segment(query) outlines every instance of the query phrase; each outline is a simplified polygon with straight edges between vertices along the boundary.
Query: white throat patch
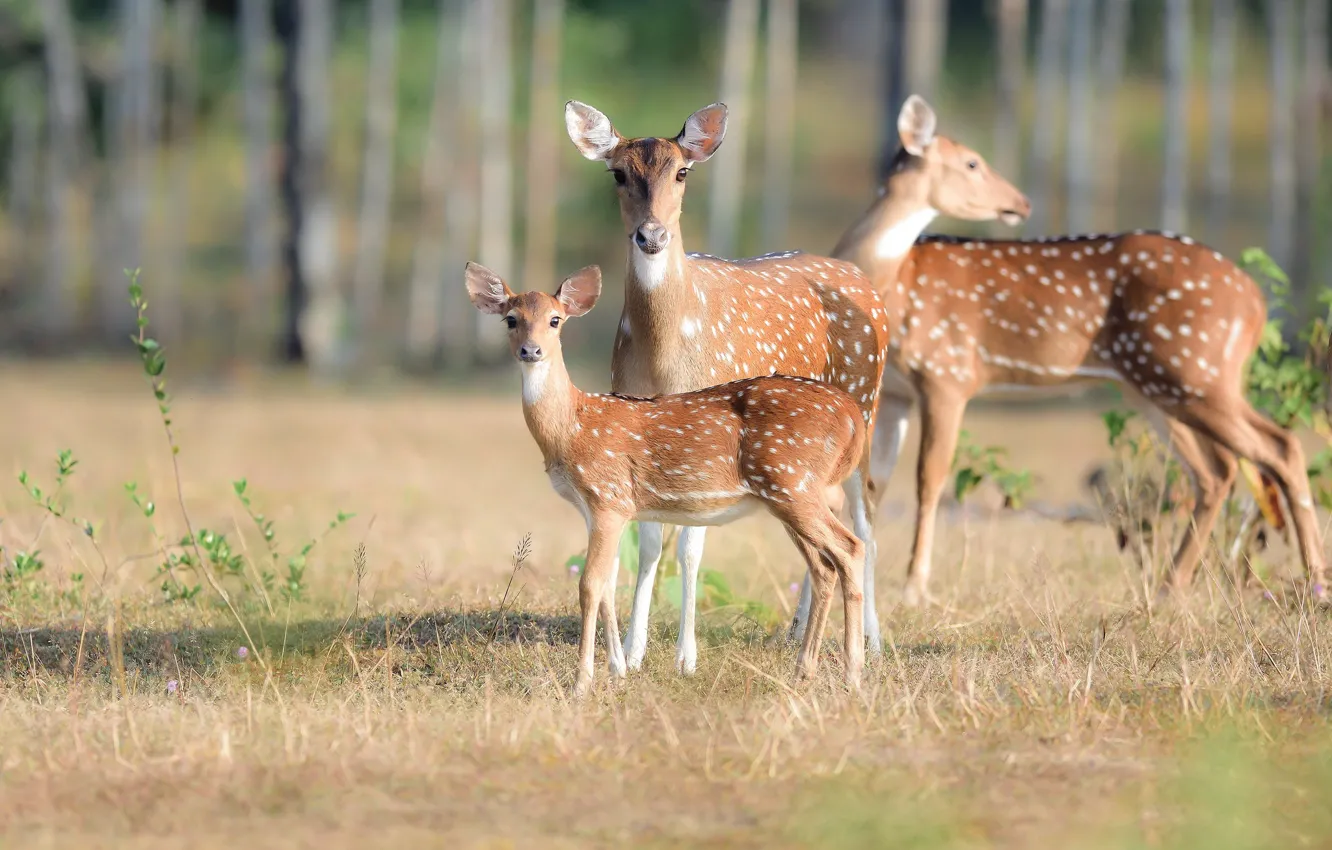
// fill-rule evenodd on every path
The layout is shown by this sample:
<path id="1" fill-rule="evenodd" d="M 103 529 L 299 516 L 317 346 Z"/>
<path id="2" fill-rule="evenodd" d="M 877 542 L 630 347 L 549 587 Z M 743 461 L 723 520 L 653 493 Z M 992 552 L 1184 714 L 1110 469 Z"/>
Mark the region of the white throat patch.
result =
<path id="1" fill-rule="evenodd" d="M 522 389 L 524 402 L 529 405 L 537 403 L 545 393 L 546 385 L 550 364 L 549 360 L 542 360 L 534 363 L 520 362 L 522 378 Z"/>
<path id="2" fill-rule="evenodd" d="M 922 232 L 938 216 L 938 211 L 931 207 L 926 207 L 910 215 L 881 234 L 875 244 L 875 254 L 881 259 L 889 260 L 903 257 L 912 247 Z"/>
<path id="3" fill-rule="evenodd" d="M 647 290 L 656 289 L 666 278 L 669 261 L 668 254 L 664 251 L 654 255 L 645 254 L 640 248 L 635 245 L 630 248 L 635 276 L 640 286 Z"/>

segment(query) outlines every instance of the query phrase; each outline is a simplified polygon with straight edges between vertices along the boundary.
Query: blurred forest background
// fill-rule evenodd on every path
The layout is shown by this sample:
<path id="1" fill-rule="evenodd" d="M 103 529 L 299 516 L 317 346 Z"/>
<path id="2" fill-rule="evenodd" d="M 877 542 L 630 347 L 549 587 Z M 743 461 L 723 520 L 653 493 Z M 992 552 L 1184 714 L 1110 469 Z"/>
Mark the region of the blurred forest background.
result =
<path id="1" fill-rule="evenodd" d="M 1230 254 L 1259 243 L 1292 272 L 1303 304 L 1332 280 L 1332 170 L 1325 165 L 1332 97 L 1328 68 L 1328 0 L 674 0 L 664 3 L 599 0 L 0 0 L 0 348 L 12 356 L 86 356 L 124 350 L 134 322 L 122 269 L 142 267 L 156 332 L 190 369 L 228 375 L 239 364 L 297 363 L 328 376 L 397 369 L 463 373 L 505 357 L 498 321 L 480 321 L 462 294 L 461 265 L 479 259 L 520 287 L 553 287 L 561 274 L 595 261 L 607 269 L 607 298 L 570 338 L 573 356 L 603 360 L 618 316 L 626 242 L 610 180 L 600 165 L 581 160 L 564 134 L 562 104 L 574 97 L 603 109 L 624 135 L 674 135 L 692 110 L 721 98 L 732 107 L 727 142 L 691 182 L 684 220 L 687 248 L 731 257 L 794 247 L 825 253 L 872 198 L 899 104 L 913 90 L 932 100 L 942 132 L 974 146 L 1031 196 L 1036 209 L 1022 236 L 1144 227 L 1186 231 Z M 968 226 L 940 219 L 935 228 L 965 233 Z M 998 235 L 1013 232 L 985 224 L 970 231 Z"/>

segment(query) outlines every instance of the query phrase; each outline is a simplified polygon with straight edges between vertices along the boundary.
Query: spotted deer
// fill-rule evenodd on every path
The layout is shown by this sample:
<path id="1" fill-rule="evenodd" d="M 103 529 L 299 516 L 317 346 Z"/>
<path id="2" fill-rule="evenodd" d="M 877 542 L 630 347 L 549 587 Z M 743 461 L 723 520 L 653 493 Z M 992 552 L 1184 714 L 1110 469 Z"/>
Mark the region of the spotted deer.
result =
<path id="1" fill-rule="evenodd" d="M 761 508 L 780 521 L 806 561 L 816 597 L 796 672 L 803 678 L 814 673 L 835 582 L 841 582 L 845 616 L 846 681 L 858 688 L 863 662 L 861 567 L 863 544 L 837 519 L 828 502 L 828 491 L 851 478 L 869 441 L 862 405 L 845 392 L 812 379 L 778 376 L 743 379 L 692 392 L 644 398 L 581 392 L 571 381 L 562 356 L 561 331 L 567 319 L 587 314 L 601 293 L 601 271 L 592 265 L 566 278 L 552 296 L 537 290 L 515 295 L 493 271 L 469 262 L 464 273 L 469 296 L 479 312 L 500 316 L 507 326 L 510 350 L 521 366 L 524 415 L 554 489 L 581 512 L 589 531 L 588 555 L 579 590 L 582 625 L 575 693 L 584 694 L 594 679 L 595 632 L 599 610 L 604 619 L 608 661 L 612 676 L 624 676 L 625 663 L 619 640 L 614 603 L 619 538 L 629 520 L 702 527 L 725 524 Z"/>
<path id="2" fill-rule="evenodd" d="M 857 264 L 874 282 L 889 312 L 892 339 L 871 457 L 877 494 L 895 466 L 913 404 L 921 404 L 921 448 L 917 472 L 918 513 L 905 597 L 910 605 L 926 599 L 936 509 L 951 463 L 966 402 L 982 393 L 1070 386 L 1091 381 L 1114 381 L 1147 413 L 1191 471 L 1196 496 L 1193 519 L 1180 542 L 1165 587 L 1182 588 L 1189 583 L 1219 511 L 1236 477 L 1237 457 L 1249 459 L 1276 482 L 1290 505 L 1300 551 L 1312 588 L 1321 593 L 1325 565 L 1302 450 L 1294 436 L 1255 412 L 1244 396 L 1245 363 L 1255 351 L 1266 319 L 1265 300 L 1255 282 L 1225 257 L 1185 236 L 1143 231 L 1026 241 L 917 237 L 938 214 L 975 219 L 1025 217 L 1029 204 L 971 150 L 935 132 L 936 114 L 915 95 L 904 106 L 897 121 L 902 144 L 878 199 L 840 241 L 833 255 Z"/>
<path id="3" fill-rule="evenodd" d="M 624 307 L 613 350 L 611 384 L 613 391 L 641 395 L 685 392 L 740 379 L 779 373 L 820 380 L 846 391 L 856 402 L 870 434 L 873 430 L 889 330 L 881 300 L 865 275 L 851 263 L 795 252 L 731 261 L 684 251 L 679 219 L 690 169 L 712 156 L 725 138 L 727 108 L 715 103 L 692 114 L 674 138 L 624 138 L 602 112 L 573 100 L 565 106 L 568 135 L 585 158 L 604 163 L 615 181 L 628 252 Z M 640 568 L 625 650 L 630 668 L 640 666 L 646 648 L 649 606 L 662 547 L 662 526 L 654 520 L 640 526 Z M 682 523 L 678 546 L 683 592 L 676 667 L 687 674 L 695 669 L 694 597 L 706 528 Z M 868 506 L 868 450 L 845 490 L 856 537 L 862 540 L 866 565 L 873 564 L 875 550 Z M 880 645 L 871 586 L 866 585 L 865 621 L 872 649 Z"/>

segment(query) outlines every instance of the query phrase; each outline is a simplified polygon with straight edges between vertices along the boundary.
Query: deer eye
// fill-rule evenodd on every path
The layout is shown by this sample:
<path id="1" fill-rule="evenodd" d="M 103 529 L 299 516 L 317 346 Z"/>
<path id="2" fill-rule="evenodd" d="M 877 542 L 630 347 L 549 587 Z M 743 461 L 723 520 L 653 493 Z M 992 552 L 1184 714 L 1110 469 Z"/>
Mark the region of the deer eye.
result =
<path id="1" fill-rule="evenodd" d="M 515 329 L 517 325 L 516 317 L 511 315 L 505 317 L 505 322 L 509 330 L 510 329 Z"/>
<path id="2" fill-rule="evenodd" d="M 550 327 L 554 328 L 558 328 L 560 326 L 561 320 L 559 316 L 552 316 L 550 320 Z"/>
<path id="3" fill-rule="evenodd" d="M 689 168 L 681 168 L 676 175 L 677 182 L 683 183 L 685 182 L 689 172 Z"/>
<path id="4" fill-rule="evenodd" d="M 626 176 L 624 170 L 616 168 L 618 169 L 612 169 L 612 173 L 617 186 L 623 186 L 626 182 Z"/>
<path id="5" fill-rule="evenodd" d="M 979 168 L 979 163 L 977 159 L 972 159 L 967 162 L 967 168 L 971 170 L 975 170 Z"/>

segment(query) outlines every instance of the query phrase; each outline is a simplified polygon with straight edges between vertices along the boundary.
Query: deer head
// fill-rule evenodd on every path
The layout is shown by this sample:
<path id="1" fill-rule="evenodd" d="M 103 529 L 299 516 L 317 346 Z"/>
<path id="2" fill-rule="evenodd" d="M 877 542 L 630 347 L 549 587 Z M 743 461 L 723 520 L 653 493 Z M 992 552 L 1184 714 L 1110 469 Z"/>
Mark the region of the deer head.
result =
<path id="1" fill-rule="evenodd" d="M 722 143 L 726 131 L 727 107 L 717 102 L 692 114 L 675 138 L 623 138 L 603 113 L 583 103 L 571 100 L 566 106 L 566 125 L 570 138 L 586 159 L 604 162 L 614 178 L 622 217 L 636 262 L 641 258 L 650 269 L 677 236 L 687 175 L 693 166 L 710 158 Z"/>
<path id="2" fill-rule="evenodd" d="M 902 148 L 894 160 L 882 192 L 891 190 L 895 196 L 914 200 L 946 216 L 975 221 L 1001 220 L 1007 225 L 1016 226 L 1028 217 L 1031 209 L 1029 200 L 1005 178 L 992 170 L 980 155 L 970 148 L 936 133 L 937 118 L 934 111 L 922 97 L 913 94 L 904 103 L 897 119 Z"/>
<path id="3" fill-rule="evenodd" d="M 589 266 L 571 275 L 562 282 L 552 296 L 537 290 L 515 295 L 496 273 L 481 265 L 468 262 L 465 272 L 466 285 L 471 302 L 482 313 L 502 316 L 507 327 L 511 353 L 524 367 L 562 358 L 560 332 L 567 319 L 584 315 L 594 306 L 601 292 L 601 272 L 598 266 Z"/>

